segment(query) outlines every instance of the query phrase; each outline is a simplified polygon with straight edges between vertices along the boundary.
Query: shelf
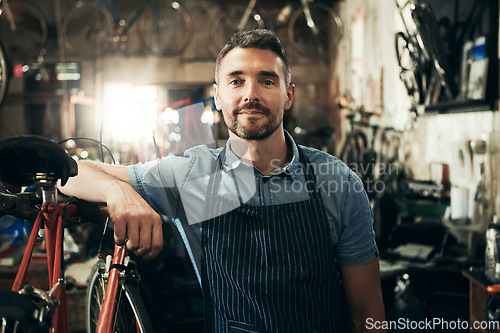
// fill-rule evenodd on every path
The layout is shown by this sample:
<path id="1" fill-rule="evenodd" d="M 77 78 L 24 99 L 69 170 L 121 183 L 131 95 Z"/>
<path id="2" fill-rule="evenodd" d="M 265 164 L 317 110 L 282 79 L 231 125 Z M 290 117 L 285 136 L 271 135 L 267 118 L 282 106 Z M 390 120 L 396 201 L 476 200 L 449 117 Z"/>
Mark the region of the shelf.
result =
<path id="1" fill-rule="evenodd" d="M 457 113 L 479 111 L 488 111 L 497 110 L 498 108 L 497 104 L 495 100 L 490 101 L 484 100 L 468 100 L 464 101 L 460 101 L 440 102 L 434 105 L 430 105 L 425 107 L 425 115 L 441 114 L 452 113 Z"/>
<path id="2" fill-rule="evenodd" d="M 15 103 L 24 104 L 37 104 L 56 103 L 60 104 L 64 101 L 65 95 L 48 92 L 25 92 L 21 93 L 17 92 L 12 92 L 7 95 L 5 101 L 6 104 L 17 104 Z"/>
<path id="3" fill-rule="evenodd" d="M 500 295 L 490 293 L 486 290 L 487 286 L 492 284 L 481 269 L 477 271 L 465 271 L 462 273 L 470 282 L 470 304 L 469 308 L 470 314 L 471 332 L 492 333 L 499 333 L 500 330 L 494 330 L 472 329 L 472 323 L 477 322 L 483 323 L 486 322 L 486 303 L 491 296 L 500 299 Z"/>

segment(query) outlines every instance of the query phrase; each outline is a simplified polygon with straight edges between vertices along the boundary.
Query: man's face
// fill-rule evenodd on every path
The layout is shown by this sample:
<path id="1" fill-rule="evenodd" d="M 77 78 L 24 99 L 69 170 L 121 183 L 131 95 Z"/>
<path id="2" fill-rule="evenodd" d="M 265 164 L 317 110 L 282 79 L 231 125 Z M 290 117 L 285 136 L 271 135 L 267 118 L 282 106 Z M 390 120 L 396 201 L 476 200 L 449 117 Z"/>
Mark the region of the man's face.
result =
<path id="1" fill-rule="evenodd" d="M 286 87 L 283 61 L 272 51 L 253 48 L 237 48 L 230 51 L 222 60 L 219 67 L 218 84 L 214 85 L 215 102 L 218 109 L 222 110 L 225 122 L 231 132 L 241 138 L 248 140 L 261 140 L 266 138 L 282 127 L 283 112 L 291 107 L 295 90 L 293 85 Z"/>

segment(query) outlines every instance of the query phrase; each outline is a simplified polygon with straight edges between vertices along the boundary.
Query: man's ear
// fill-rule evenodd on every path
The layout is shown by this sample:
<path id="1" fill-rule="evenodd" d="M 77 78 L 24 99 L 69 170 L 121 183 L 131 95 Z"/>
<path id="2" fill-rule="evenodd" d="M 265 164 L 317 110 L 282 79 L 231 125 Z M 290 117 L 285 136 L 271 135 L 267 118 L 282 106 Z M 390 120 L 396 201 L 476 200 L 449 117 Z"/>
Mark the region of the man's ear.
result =
<path id="1" fill-rule="evenodd" d="M 284 109 L 288 111 L 291 107 L 293 103 L 295 92 L 295 86 L 294 84 L 290 84 L 287 89 L 287 99 L 284 105 Z"/>
<path id="2" fill-rule="evenodd" d="M 218 87 L 217 83 L 215 83 L 213 84 L 214 96 L 214 103 L 215 105 L 217 110 L 221 110 L 220 101 L 218 91 Z"/>

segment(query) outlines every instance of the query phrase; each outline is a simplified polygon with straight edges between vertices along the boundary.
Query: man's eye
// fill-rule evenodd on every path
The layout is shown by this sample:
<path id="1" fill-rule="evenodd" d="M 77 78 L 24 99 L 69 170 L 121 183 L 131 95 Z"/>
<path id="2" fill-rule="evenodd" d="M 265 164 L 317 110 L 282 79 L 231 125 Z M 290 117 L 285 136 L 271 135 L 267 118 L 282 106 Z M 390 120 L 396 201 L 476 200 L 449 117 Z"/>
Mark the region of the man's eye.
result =
<path id="1" fill-rule="evenodd" d="M 265 85 L 274 85 L 274 81 L 270 80 L 265 80 L 263 81 Z"/>
<path id="2" fill-rule="evenodd" d="M 230 81 L 230 84 L 233 85 L 237 85 L 241 84 L 241 80 L 239 79 L 234 79 Z"/>

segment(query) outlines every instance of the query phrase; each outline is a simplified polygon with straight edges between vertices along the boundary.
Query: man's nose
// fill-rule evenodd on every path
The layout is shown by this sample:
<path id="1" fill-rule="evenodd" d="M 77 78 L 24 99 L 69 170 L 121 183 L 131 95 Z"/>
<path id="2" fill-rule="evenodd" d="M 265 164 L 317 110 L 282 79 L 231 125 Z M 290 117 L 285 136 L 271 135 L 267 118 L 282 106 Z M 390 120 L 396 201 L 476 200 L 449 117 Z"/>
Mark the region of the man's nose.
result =
<path id="1" fill-rule="evenodd" d="M 253 102 L 258 101 L 260 100 L 258 91 L 258 87 L 256 83 L 252 82 L 249 82 L 247 83 L 244 98 L 245 103 L 246 102 Z"/>

